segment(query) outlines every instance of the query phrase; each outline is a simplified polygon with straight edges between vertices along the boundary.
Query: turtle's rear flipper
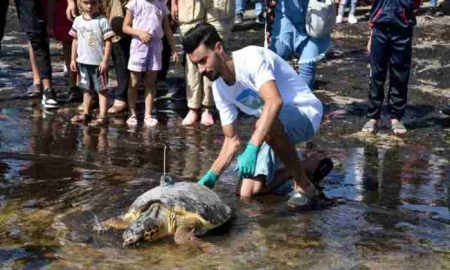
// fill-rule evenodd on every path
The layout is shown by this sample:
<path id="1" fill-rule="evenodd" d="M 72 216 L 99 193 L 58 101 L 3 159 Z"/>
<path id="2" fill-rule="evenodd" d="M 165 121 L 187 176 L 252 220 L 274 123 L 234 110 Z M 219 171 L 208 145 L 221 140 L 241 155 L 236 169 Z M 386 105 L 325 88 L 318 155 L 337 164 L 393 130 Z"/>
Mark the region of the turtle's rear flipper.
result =
<path id="1" fill-rule="evenodd" d="M 199 249 L 205 252 L 209 253 L 213 252 L 217 252 L 219 249 L 218 247 L 211 243 L 204 241 L 199 238 L 195 236 L 194 231 L 191 227 L 183 226 L 177 228 L 175 233 L 174 236 L 175 243 L 179 245 L 189 245 Z"/>

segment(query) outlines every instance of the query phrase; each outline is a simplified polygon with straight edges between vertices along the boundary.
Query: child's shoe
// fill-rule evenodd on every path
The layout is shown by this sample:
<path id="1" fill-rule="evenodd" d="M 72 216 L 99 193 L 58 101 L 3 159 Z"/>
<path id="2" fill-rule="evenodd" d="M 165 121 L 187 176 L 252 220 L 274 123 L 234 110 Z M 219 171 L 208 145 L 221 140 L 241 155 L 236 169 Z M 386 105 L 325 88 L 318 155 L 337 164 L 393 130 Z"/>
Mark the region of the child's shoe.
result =
<path id="1" fill-rule="evenodd" d="M 128 126 L 132 127 L 136 127 L 138 123 L 136 115 L 131 115 L 127 120 L 126 122 Z"/>
<path id="2" fill-rule="evenodd" d="M 341 15 L 337 15 L 336 18 L 336 24 L 341 24 L 343 20 L 343 17 Z"/>
<path id="3" fill-rule="evenodd" d="M 349 15 L 348 20 L 349 24 L 354 24 L 358 22 L 358 21 L 354 15 Z"/>

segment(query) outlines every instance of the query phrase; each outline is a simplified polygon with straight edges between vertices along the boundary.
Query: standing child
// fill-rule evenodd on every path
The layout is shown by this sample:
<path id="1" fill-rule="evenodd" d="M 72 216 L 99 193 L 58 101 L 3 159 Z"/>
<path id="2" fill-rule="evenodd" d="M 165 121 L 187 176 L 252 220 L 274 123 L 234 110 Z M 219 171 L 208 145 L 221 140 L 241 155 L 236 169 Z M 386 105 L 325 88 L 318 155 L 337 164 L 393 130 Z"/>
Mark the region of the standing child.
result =
<path id="1" fill-rule="evenodd" d="M 415 15 L 415 11 L 420 5 L 420 0 L 375 0 L 371 9 L 370 24 L 372 28 L 371 35 L 368 46 L 370 53 L 369 105 L 367 113 L 368 120 L 361 131 L 369 133 L 375 133 L 379 123 L 382 107 L 384 100 L 384 83 L 389 69 L 389 87 L 387 95 L 388 103 L 388 108 L 391 120 L 391 130 L 396 135 L 404 135 L 407 131 L 401 120 L 405 111 L 407 100 L 408 83 L 409 79 L 411 63 L 412 43 L 413 28 L 416 23 Z"/>
<path id="2" fill-rule="evenodd" d="M 130 51 L 130 57 L 128 65 L 131 77 L 128 98 L 131 116 L 126 120 L 129 126 L 137 126 L 137 112 L 136 108 L 137 92 L 141 75 L 144 73 L 145 104 L 144 127 L 154 127 L 158 123 L 157 119 L 152 117 L 152 112 L 156 90 L 156 81 L 157 73 L 162 67 L 162 56 L 163 44 L 162 39 L 165 33 L 171 48 L 173 57 L 177 62 L 178 58 L 175 46 L 175 42 L 168 18 L 169 11 L 164 0 L 130 0 L 126 6 L 126 13 L 123 26 L 123 32 L 133 36 Z"/>
<path id="3" fill-rule="evenodd" d="M 107 95 L 106 79 L 107 75 L 108 62 L 111 52 L 111 38 L 115 35 L 106 18 L 100 14 L 100 0 L 80 0 L 81 15 L 75 18 L 73 25 L 69 33 L 73 37 L 72 48 L 72 54 L 70 67 L 73 72 L 77 72 L 77 61 L 80 75 L 80 88 L 84 89 L 83 102 L 83 114 L 74 116 L 71 122 L 86 122 L 91 119 L 90 112 L 90 107 L 93 95 L 92 90 L 98 91 L 99 103 L 99 114 L 96 120 L 91 123 L 94 125 L 101 125 L 106 123 Z"/>
<path id="4" fill-rule="evenodd" d="M 344 14 L 345 7 L 349 1 L 351 1 L 350 9 L 348 18 L 348 22 L 351 24 L 353 24 L 357 23 L 357 19 L 355 16 L 356 7 L 359 0 L 340 0 L 340 2 L 338 10 L 338 14 L 336 18 L 336 23 L 338 24 L 342 23 Z"/>

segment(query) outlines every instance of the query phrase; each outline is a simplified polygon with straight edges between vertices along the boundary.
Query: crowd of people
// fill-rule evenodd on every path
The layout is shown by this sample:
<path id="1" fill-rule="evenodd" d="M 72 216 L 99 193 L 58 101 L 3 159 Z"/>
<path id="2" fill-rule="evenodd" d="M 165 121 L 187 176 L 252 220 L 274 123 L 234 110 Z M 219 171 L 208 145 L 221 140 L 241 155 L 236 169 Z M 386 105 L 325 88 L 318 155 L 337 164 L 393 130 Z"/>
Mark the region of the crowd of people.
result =
<path id="1" fill-rule="evenodd" d="M 246 0 L 170 0 L 105 0 L 15 0 L 20 23 L 28 38 L 30 62 L 33 72 L 33 83 L 26 94 L 32 98 L 41 97 L 44 108 L 58 108 L 59 102 L 53 85 L 48 36 L 62 41 L 65 63 L 69 77 L 69 102 L 82 100 L 79 114 L 73 116 L 71 122 L 97 126 L 107 124 L 107 114 L 116 114 L 129 110 L 127 126 L 135 127 L 141 119 L 144 127 L 151 129 L 159 123 L 153 112 L 157 79 L 164 80 L 170 61 L 180 61 L 173 32 L 179 31 L 185 53 L 185 75 L 188 112 L 180 124 L 188 127 L 199 121 L 204 127 L 216 124 L 211 110 L 217 107 L 225 139 L 222 149 L 208 172 L 198 182 L 212 188 L 242 145 L 236 125 L 238 110 L 257 118 L 254 131 L 242 154 L 238 156 L 237 165 L 240 179 L 237 192 L 242 197 L 271 193 L 291 193 L 290 203 L 296 206 L 329 203 L 323 192 L 323 179 L 333 167 L 332 161 L 321 153 L 311 153 L 301 161 L 296 153 L 295 144 L 310 140 L 319 129 L 323 113 L 322 103 L 313 93 L 317 62 L 321 60 L 331 45 L 330 33 L 314 37 L 306 32 L 308 0 L 257 0 L 255 4 L 255 23 L 266 24 L 268 41 L 267 48 L 251 46 L 230 53 L 225 50 L 234 24 L 243 24 Z M 411 63 L 413 29 L 416 23 L 415 12 L 420 5 L 420 0 L 373 0 L 369 22 L 371 33 L 367 48 L 370 53 L 370 73 L 367 120 L 361 131 L 368 133 L 376 133 L 385 96 L 384 86 L 389 69 L 389 83 L 387 99 L 392 131 L 396 135 L 403 135 L 408 132 L 401 120 L 405 112 Z M 108 73 L 110 57 L 113 61 L 118 85 L 114 90 L 112 104 L 108 109 Z M 142 83 L 145 94 L 145 111 L 142 120 L 136 107 L 138 89 Z M 358 0 L 351 0 L 348 21 L 351 25 L 357 22 L 355 11 Z M 338 6 L 336 23 L 342 23 L 347 1 L 341 0 Z M 296 71 L 287 62 L 293 55 L 297 55 L 299 67 Z M 91 117 L 93 104 L 98 104 L 99 110 L 96 118 Z"/>

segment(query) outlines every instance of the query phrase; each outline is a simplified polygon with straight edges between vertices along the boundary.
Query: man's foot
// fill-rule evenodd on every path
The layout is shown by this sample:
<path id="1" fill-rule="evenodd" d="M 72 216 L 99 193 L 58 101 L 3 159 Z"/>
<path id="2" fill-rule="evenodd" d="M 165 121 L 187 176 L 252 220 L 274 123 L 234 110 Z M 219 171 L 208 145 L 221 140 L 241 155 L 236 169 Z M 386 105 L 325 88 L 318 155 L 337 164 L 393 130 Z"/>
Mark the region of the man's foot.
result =
<path id="1" fill-rule="evenodd" d="M 41 102 L 44 108 L 49 108 L 47 109 L 54 108 L 58 108 L 59 106 L 59 105 L 56 99 L 56 93 L 54 89 L 48 88 L 43 91 L 42 102 Z"/>
<path id="2" fill-rule="evenodd" d="M 361 131 L 364 133 L 371 134 L 375 134 L 377 130 L 378 121 L 374 119 L 369 119 L 364 125 Z"/>
<path id="3" fill-rule="evenodd" d="M 353 15 L 349 15 L 348 20 L 349 24 L 354 24 L 358 22 L 357 18 Z"/>
<path id="4" fill-rule="evenodd" d="M 401 136 L 405 135 L 407 133 L 407 129 L 406 128 L 403 124 L 402 122 L 401 122 L 397 119 L 392 119 L 391 122 L 391 129 L 394 135 Z"/>
<path id="5" fill-rule="evenodd" d="M 155 118 L 153 118 L 149 115 L 144 118 L 144 125 L 146 128 L 150 128 L 154 127 L 158 124 L 158 120 Z"/>
<path id="6" fill-rule="evenodd" d="M 258 15 L 257 15 L 255 19 L 256 24 L 265 24 L 265 18 L 263 13 L 262 13 Z"/>
<path id="7" fill-rule="evenodd" d="M 343 16 L 339 15 L 337 15 L 336 18 L 336 24 L 341 24 L 343 21 Z"/>
<path id="8" fill-rule="evenodd" d="M 42 86 L 39 84 L 33 84 L 27 88 L 27 91 L 25 95 L 28 98 L 40 98 L 42 95 Z"/>
<path id="9" fill-rule="evenodd" d="M 184 126 L 188 126 L 192 125 L 197 121 L 199 117 L 198 112 L 198 110 L 190 109 L 188 113 L 184 119 L 183 118 L 182 125 Z"/>
<path id="10" fill-rule="evenodd" d="M 77 86 L 72 86 L 69 91 L 67 102 L 71 103 L 74 102 L 81 102 L 83 99 L 83 90 Z"/>
<path id="11" fill-rule="evenodd" d="M 237 13 L 235 17 L 235 19 L 234 23 L 237 25 L 238 25 L 242 24 L 244 20 L 243 19 L 243 14 L 241 13 Z"/>
<path id="12" fill-rule="evenodd" d="M 125 112 L 125 111 L 127 107 L 127 103 L 124 101 L 118 100 L 114 100 L 114 102 L 112 106 L 108 109 L 107 113 L 110 114 L 116 114 L 120 113 Z"/>
<path id="13" fill-rule="evenodd" d="M 205 109 L 202 114 L 200 123 L 205 126 L 210 126 L 214 125 L 214 120 L 213 116 L 209 111 L 208 109 Z"/>

